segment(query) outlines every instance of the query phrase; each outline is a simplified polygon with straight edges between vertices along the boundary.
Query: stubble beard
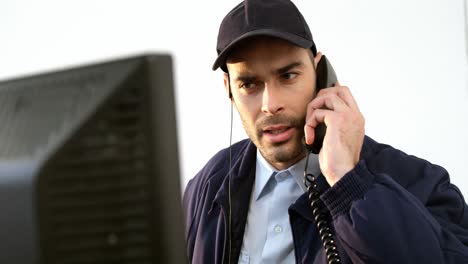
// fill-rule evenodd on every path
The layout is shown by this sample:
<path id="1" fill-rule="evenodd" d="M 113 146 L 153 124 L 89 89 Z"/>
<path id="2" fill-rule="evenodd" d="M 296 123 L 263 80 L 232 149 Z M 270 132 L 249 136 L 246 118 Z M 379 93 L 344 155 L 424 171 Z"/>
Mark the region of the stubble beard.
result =
<path id="1" fill-rule="evenodd" d="M 305 155 L 305 149 L 302 143 L 302 138 L 304 135 L 304 131 L 305 117 L 295 117 L 283 115 L 276 115 L 267 117 L 257 120 L 254 127 L 249 127 L 244 119 L 241 117 L 246 133 L 259 150 L 265 159 L 272 164 L 279 163 L 291 163 L 291 165 L 299 160 Z M 267 126 L 277 125 L 278 124 L 285 124 L 295 129 L 296 133 L 287 141 L 276 143 L 269 143 L 262 141 L 263 137 L 263 129 Z"/>

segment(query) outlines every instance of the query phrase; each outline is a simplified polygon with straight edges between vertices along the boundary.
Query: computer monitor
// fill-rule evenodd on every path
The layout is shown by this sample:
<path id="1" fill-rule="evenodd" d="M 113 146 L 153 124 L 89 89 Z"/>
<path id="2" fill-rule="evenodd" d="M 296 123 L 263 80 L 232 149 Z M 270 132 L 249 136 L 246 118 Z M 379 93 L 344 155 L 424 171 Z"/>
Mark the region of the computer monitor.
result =
<path id="1" fill-rule="evenodd" d="M 182 216 L 174 92 L 171 56 L 162 54 L 146 54 L 47 73 L 0 82 L 0 263 L 30 264 L 105 263 L 186 263 L 186 258 Z"/>

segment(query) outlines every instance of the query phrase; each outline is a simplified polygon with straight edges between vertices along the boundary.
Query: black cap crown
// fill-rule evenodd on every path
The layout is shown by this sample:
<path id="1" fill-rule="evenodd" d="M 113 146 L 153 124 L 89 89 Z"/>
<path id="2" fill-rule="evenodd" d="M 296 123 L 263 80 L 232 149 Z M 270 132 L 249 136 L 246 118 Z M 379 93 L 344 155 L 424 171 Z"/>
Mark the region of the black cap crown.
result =
<path id="1" fill-rule="evenodd" d="M 220 25 L 217 43 L 217 50 L 218 56 L 213 66 L 213 71 L 220 67 L 226 72 L 225 62 L 230 52 L 239 42 L 247 38 L 255 36 L 268 36 L 280 38 L 288 41 L 298 46 L 311 49 L 314 55 L 316 55 L 316 48 L 309 28 L 304 18 L 295 5 L 289 0 L 245 0 L 228 13 Z"/>

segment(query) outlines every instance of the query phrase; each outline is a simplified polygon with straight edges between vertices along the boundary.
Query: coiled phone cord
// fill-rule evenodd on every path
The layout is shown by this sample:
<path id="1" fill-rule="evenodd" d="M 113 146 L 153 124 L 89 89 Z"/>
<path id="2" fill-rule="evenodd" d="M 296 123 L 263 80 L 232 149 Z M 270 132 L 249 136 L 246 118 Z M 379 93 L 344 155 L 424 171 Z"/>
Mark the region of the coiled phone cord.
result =
<path id="1" fill-rule="evenodd" d="M 325 252 L 327 258 L 328 264 L 332 264 L 341 263 L 341 261 L 335 241 L 332 234 L 331 224 L 327 221 L 326 216 L 325 206 L 320 198 L 320 194 L 318 188 L 316 178 L 313 174 L 307 172 L 308 163 L 309 159 L 310 151 L 307 151 L 306 163 L 304 171 L 304 183 L 307 189 L 309 196 L 310 205 L 312 209 L 312 213 L 321 239 L 322 241 Z"/>

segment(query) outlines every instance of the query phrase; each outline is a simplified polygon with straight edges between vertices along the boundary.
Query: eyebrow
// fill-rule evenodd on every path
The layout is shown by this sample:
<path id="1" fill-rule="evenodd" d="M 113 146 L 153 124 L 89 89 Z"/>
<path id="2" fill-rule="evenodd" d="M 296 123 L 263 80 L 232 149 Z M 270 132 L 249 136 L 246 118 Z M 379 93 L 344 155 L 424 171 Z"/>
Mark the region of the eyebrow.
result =
<path id="1" fill-rule="evenodd" d="M 295 62 L 291 63 L 287 65 L 276 70 L 275 71 L 276 73 L 280 75 L 285 73 L 289 71 L 294 68 L 301 66 L 302 66 L 303 63 L 301 62 Z"/>
<path id="2" fill-rule="evenodd" d="M 291 63 L 278 69 L 272 71 L 279 75 L 283 74 L 289 71 L 294 68 L 302 66 L 304 64 L 301 62 L 293 62 Z M 254 82 L 257 78 L 256 76 L 249 74 L 242 74 L 238 76 L 237 76 L 235 80 L 235 82 L 240 82 L 247 83 Z"/>
<path id="3" fill-rule="evenodd" d="M 247 74 L 245 75 L 239 75 L 235 80 L 235 82 L 239 82 L 246 83 L 254 82 L 256 79 L 256 77 L 252 75 L 247 75 Z"/>

